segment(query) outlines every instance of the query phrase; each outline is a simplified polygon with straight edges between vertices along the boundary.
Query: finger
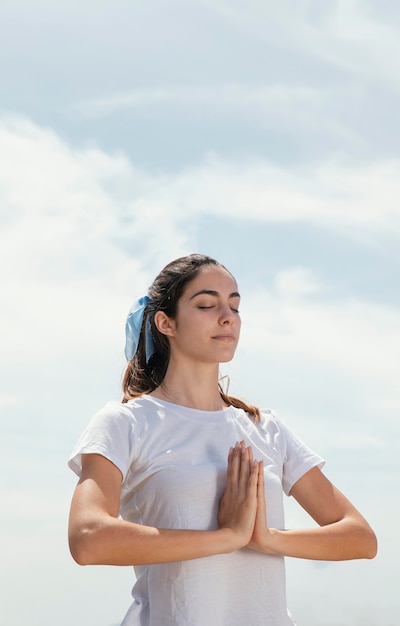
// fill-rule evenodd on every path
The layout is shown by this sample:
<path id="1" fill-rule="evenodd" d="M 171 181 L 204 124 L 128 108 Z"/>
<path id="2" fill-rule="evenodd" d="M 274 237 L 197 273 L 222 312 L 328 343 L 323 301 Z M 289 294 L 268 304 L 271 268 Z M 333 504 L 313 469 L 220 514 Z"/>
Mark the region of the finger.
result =
<path id="1" fill-rule="evenodd" d="M 230 467 L 231 467 L 233 455 L 233 449 L 231 446 L 228 453 L 227 466 L 227 472 L 229 472 Z"/>
<path id="2" fill-rule="evenodd" d="M 254 462 L 253 451 L 251 446 L 249 446 L 249 471 L 251 474 L 253 464 Z"/>
<path id="3" fill-rule="evenodd" d="M 245 493 L 248 487 L 249 476 L 251 472 L 250 455 L 250 449 L 247 447 L 241 447 L 241 457 L 239 485 L 239 489 L 244 493 Z"/>
<path id="4" fill-rule="evenodd" d="M 234 449 L 232 446 L 229 450 L 228 457 L 227 466 L 226 479 L 226 489 L 230 491 L 231 491 L 232 487 L 232 479 L 233 471 L 232 464 L 233 466 Z"/>
<path id="5" fill-rule="evenodd" d="M 228 453 L 227 464 L 227 476 L 228 478 L 231 470 L 233 455 L 233 449 L 231 446 Z"/>
<path id="6" fill-rule="evenodd" d="M 228 479 L 230 486 L 232 490 L 237 490 L 239 482 L 240 474 L 241 462 L 242 450 L 240 444 L 237 443 L 232 451 L 231 461 L 229 469 L 229 475 Z"/>
<path id="7" fill-rule="evenodd" d="M 259 460 L 258 465 L 258 476 L 257 493 L 259 499 L 265 500 L 264 478 L 264 462 Z"/>
<path id="8" fill-rule="evenodd" d="M 254 459 L 253 458 L 253 453 L 252 448 L 253 447 L 249 446 L 249 453 L 250 463 L 251 465 Z"/>
<path id="9" fill-rule="evenodd" d="M 261 460 L 258 464 L 258 472 L 257 495 L 257 518 L 259 522 L 263 528 L 267 526 L 266 505 L 265 491 L 264 484 L 264 464 Z"/>
<path id="10" fill-rule="evenodd" d="M 240 444 L 240 482 L 247 481 L 250 473 L 249 460 L 249 448 L 245 444 L 243 440 Z"/>
<path id="11" fill-rule="evenodd" d="M 253 496 L 253 494 L 256 498 L 258 494 L 258 477 L 259 469 L 258 462 L 254 460 L 251 462 L 250 469 L 250 473 L 248 481 L 248 491 L 251 496 Z"/>

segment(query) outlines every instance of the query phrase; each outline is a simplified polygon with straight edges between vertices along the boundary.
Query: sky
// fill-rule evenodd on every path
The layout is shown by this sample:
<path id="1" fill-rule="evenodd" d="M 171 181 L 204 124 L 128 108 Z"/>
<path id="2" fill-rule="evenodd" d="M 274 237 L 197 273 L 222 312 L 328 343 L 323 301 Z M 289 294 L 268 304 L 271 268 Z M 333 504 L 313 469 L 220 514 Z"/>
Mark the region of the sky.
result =
<path id="1" fill-rule="evenodd" d="M 377 559 L 332 564 L 287 559 L 288 599 L 299 626 L 394 626 L 398 623 L 399 475 L 400 233 L 400 78 L 400 5 L 393 0 L 175 0 L 57 0 L 3 0 L 0 10 L 0 240 L 1 306 L 0 423 L 1 509 L 0 525 L 2 621 L 8 625 L 117 626 L 129 605 L 133 574 L 130 568 L 80 567 L 73 562 L 67 548 L 67 508 L 77 479 L 65 465 L 73 444 L 93 414 L 108 400 L 119 397 L 124 364 L 124 321 L 132 301 L 144 293 L 159 270 L 172 259 L 193 251 L 212 255 L 236 276 L 241 294 L 242 338 L 234 361 L 221 369 L 230 376 L 230 391 L 252 403 L 271 408 L 327 461 L 325 473 L 367 517 L 380 540 Z M 314 524 L 289 498 L 287 502 L 287 528 Z"/>

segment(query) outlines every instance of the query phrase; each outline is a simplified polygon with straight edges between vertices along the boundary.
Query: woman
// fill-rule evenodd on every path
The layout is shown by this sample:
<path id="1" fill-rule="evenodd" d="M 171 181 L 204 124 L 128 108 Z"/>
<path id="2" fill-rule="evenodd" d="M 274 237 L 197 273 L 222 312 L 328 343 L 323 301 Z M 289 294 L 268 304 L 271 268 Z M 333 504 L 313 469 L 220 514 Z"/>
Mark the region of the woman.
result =
<path id="1" fill-rule="evenodd" d="M 240 335 L 239 296 L 236 282 L 226 268 L 207 256 L 195 254 L 175 260 L 164 268 L 149 289 L 149 294 L 132 307 L 126 326 L 128 364 L 123 381 L 123 402 L 109 402 L 93 419 L 75 447 L 68 464 L 80 477 L 71 505 L 69 535 L 71 554 L 79 564 L 134 565 L 137 581 L 133 590 L 133 601 L 122 626 L 244 626 L 286 626 L 295 624 L 286 607 L 284 556 L 326 560 L 373 558 L 376 553 L 376 537 L 364 518 L 321 472 L 323 460 L 298 440 L 292 432 L 269 411 L 262 411 L 224 393 L 219 384 L 219 363 L 232 360 Z M 283 492 L 292 495 L 320 526 L 304 530 L 284 530 Z"/>

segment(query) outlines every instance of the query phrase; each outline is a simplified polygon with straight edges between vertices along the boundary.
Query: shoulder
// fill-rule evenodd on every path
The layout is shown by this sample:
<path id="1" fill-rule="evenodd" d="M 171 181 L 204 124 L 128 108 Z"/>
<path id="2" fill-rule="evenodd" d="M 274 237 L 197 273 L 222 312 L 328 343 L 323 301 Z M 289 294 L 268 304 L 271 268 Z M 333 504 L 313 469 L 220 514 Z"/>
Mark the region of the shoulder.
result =
<path id="1" fill-rule="evenodd" d="M 260 419 L 258 423 L 259 428 L 264 431 L 270 434 L 275 433 L 280 433 L 284 434 L 288 431 L 288 427 L 286 425 L 277 415 L 272 409 L 268 408 L 261 408 L 260 411 Z"/>
<path id="2" fill-rule="evenodd" d="M 93 419 L 98 421 L 102 420 L 106 421 L 116 419 L 131 419 L 133 415 L 131 403 L 123 403 L 117 400 L 112 400 L 108 402 L 100 409 L 94 414 Z"/>
<path id="3" fill-rule="evenodd" d="M 100 410 L 96 412 L 92 419 L 92 424 L 102 424 L 106 426 L 116 426 L 124 424 L 129 425 L 135 425 L 146 417 L 150 417 L 152 415 L 153 411 L 152 403 L 147 401 L 146 397 L 142 396 L 126 402 L 112 400 L 106 403 Z"/>
<path id="4" fill-rule="evenodd" d="M 116 400 L 113 400 L 108 402 L 99 410 L 93 415 L 87 426 L 87 430 L 94 431 L 104 431 L 125 430 L 131 426 L 135 419 L 132 407 L 125 403 L 120 402 Z"/>
<path id="5" fill-rule="evenodd" d="M 146 428 L 142 404 L 138 399 L 125 403 L 114 400 L 107 402 L 91 419 L 76 443 L 68 462 L 69 466 L 79 475 L 81 470 L 83 454 L 95 453 L 105 457 L 117 466 L 125 477 L 132 456 L 143 432 Z"/>
<path id="6" fill-rule="evenodd" d="M 294 454 L 300 453 L 301 455 L 306 454 L 309 450 L 308 446 L 301 439 L 284 420 L 283 420 L 271 409 L 262 409 L 260 412 L 260 417 L 259 428 L 268 438 L 273 445 L 281 450 L 285 458 Z"/>
<path id="7" fill-rule="evenodd" d="M 260 408 L 259 420 L 255 421 L 249 414 L 242 411 L 239 418 L 243 429 L 256 446 L 259 445 L 262 447 L 266 445 L 270 451 L 275 450 L 279 457 L 284 459 L 286 455 L 288 435 L 289 430 L 283 422 L 271 408 Z"/>
<path id="8" fill-rule="evenodd" d="M 280 418 L 274 410 L 267 408 L 269 409 L 260 409 L 260 418 L 259 427 L 263 430 L 271 435 L 274 435 L 284 441 L 286 445 L 292 445 L 294 442 L 299 443 L 303 443 L 296 433 L 292 429 L 285 420 Z"/>

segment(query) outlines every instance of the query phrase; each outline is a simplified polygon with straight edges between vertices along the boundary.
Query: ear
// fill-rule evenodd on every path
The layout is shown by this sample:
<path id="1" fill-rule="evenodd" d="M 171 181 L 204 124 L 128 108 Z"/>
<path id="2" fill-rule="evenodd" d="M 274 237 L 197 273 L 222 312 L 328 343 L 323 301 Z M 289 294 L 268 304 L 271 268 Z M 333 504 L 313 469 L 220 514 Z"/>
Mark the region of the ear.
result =
<path id="1" fill-rule="evenodd" d="M 175 329 L 176 327 L 175 320 L 167 316 L 165 312 L 161 311 L 156 311 L 154 318 L 154 322 L 159 332 L 167 336 L 172 337 L 175 335 Z"/>

